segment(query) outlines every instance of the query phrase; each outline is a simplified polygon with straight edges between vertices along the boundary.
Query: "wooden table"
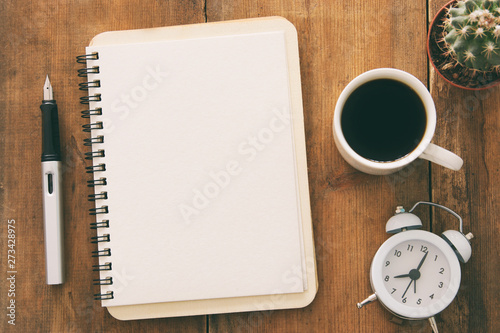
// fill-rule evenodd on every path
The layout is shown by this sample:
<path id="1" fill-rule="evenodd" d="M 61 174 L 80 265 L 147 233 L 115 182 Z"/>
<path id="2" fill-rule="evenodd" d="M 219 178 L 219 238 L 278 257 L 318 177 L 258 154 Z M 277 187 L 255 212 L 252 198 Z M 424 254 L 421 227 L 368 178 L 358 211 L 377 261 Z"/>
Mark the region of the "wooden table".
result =
<path id="1" fill-rule="evenodd" d="M 194 332 L 431 332 L 427 321 L 409 322 L 396 319 L 376 303 L 359 310 L 355 304 L 371 294 L 368 273 L 371 260 L 379 245 L 389 236 L 384 232 L 385 223 L 398 204 L 408 207 L 421 200 L 433 201 L 452 208 L 464 218 L 464 231 L 474 233 L 472 259 L 463 267 L 463 281 L 457 299 L 436 318 L 441 332 L 500 332 L 498 266 L 500 237 L 497 213 L 499 209 L 499 118 L 500 90 L 496 88 L 479 92 L 470 92 L 454 88 L 437 76 L 427 60 L 425 45 L 428 22 L 446 0 L 407 1 L 226 1 L 222 0 L 162 1 L 139 0 L 95 1 L 34 1 L 18 0 L 0 2 L 0 148 L 1 270 L 0 299 L 1 331 L 99 332 L 103 331 Z M 87 174 L 83 170 L 90 162 L 85 160 L 80 112 L 77 70 L 81 66 L 74 61 L 94 35 L 103 31 L 154 27 L 245 18 L 280 14 L 291 21 L 298 29 L 311 198 L 318 267 L 319 291 L 313 303 L 304 309 L 122 322 L 115 320 L 91 297 L 95 293 L 91 237 L 95 231 L 89 229 Z M 429 87 L 437 105 L 438 121 L 434 142 L 459 154 L 466 161 L 461 171 L 454 172 L 420 160 L 400 172 L 386 177 L 366 175 L 353 169 L 342 159 L 333 142 L 331 121 L 336 100 L 345 85 L 361 72 L 378 67 L 395 67 L 413 74 Z M 45 285 L 40 162 L 41 119 L 39 107 L 45 74 L 50 76 L 59 105 L 63 147 L 67 264 L 67 282 L 61 286 Z M 16 326 L 8 325 L 9 287 L 7 280 L 7 222 L 14 219 L 16 224 L 16 280 L 15 284 Z M 458 227 L 455 218 L 445 213 L 424 208 L 419 211 L 426 230 L 437 232 Z"/>

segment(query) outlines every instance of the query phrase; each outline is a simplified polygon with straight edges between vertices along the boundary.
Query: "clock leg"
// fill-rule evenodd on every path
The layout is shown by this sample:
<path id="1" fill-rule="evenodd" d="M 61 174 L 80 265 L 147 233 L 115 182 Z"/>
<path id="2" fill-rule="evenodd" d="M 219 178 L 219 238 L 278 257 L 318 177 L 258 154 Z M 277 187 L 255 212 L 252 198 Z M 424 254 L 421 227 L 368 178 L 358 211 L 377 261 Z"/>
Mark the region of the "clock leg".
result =
<path id="1" fill-rule="evenodd" d="M 363 306 L 373 302 L 377 300 L 377 297 L 375 293 L 374 293 L 364 300 L 362 302 L 358 303 L 357 304 L 358 309 L 362 308 Z"/>
<path id="2" fill-rule="evenodd" d="M 435 318 L 433 317 L 429 317 L 431 318 L 428 318 L 430 325 L 433 331 L 433 333 L 438 333 L 438 330 Z"/>

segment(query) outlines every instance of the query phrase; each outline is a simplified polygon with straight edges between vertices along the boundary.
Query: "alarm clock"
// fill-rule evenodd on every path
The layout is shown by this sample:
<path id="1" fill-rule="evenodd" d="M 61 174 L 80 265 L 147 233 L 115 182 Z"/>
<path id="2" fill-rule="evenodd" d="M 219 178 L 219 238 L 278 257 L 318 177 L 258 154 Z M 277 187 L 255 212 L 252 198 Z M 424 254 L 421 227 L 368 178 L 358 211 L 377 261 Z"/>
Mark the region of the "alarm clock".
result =
<path id="1" fill-rule="evenodd" d="M 402 206 L 397 206 L 396 215 L 389 219 L 386 225 L 386 233 L 395 234 L 382 244 L 374 256 L 370 270 L 370 281 L 374 293 L 363 301 L 357 304 L 358 308 L 377 300 L 389 311 L 400 318 L 412 320 L 429 319 L 434 332 L 438 332 L 434 316 L 445 309 L 454 299 L 459 289 L 461 278 L 461 271 L 459 262 L 466 263 L 471 257 L 471 249 L 470 240 L 474 237 L 471 233 L 464 235 L 462 230 L 463 224 L 461 217 L 449 208 L 430 202 L 417 202 L 407 213 Z M 419 217 L 412 213 L 415 208 L 420 205 L 431 205 L 445 210 L 459 219 L 459 230 L 448 230 L 443 232 L 441 237 L 431 232 L 420 230 L 422 223 Z"/>

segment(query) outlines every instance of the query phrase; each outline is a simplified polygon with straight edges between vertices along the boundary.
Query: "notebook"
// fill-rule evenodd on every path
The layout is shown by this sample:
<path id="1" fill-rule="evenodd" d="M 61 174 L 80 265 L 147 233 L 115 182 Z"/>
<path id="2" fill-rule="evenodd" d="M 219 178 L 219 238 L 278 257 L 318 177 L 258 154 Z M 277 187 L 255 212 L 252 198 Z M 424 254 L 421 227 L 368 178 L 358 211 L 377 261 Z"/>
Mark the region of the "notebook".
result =
<path id="1" fill-rule="evenodd" d="M 101 286 L 96 296 L 114 317 L 122 320 L 305 307 L 313 300 L 317 290 L 316 266 L 310 209 L 297 37 L 295 27 L 282 17 L 263 18 L 137 30 L 106 32 L 95 36 L 78 61 L 87 65 L 78 74 L 87 78 L 79 87 L 89 93 L 80 100 L 89 107 L 81 113 L 89 121 L 82 127 L 90 134 L 84 144 L 91 147 L 85 156 L 92 161 L 86 171 L 94 177 L 87 184 L 95 190 L 89 198 L 94 204 L 89 212 L 97 218 L 90 226 L 97 231 L 92 240 L 96 245 L 96 284 Z"/>

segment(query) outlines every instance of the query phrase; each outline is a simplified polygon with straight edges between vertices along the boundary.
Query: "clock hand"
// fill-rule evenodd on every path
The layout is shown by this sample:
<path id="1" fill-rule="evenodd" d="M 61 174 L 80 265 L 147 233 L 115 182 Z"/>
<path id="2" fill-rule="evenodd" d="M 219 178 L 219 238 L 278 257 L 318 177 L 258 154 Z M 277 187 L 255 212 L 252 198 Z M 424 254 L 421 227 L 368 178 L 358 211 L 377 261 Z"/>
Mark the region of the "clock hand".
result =
<path id="1" fill-rule="evenodd" d="M 414 293 L 416 293 L 416 279 L 417 281 L 419 277 L 420 279 L 420 273 L 419 271 L 425 260 L 428 254 L 428 252 L 425 253 L 425 254 L 418 265 L 416 269 L 412 269 L 409 274 L 405 274 L 394 276 L 394 278 L 403 278 L 410 277 L 411 280 L 404 293 L 403 292 L 402 299 L 405 296 L 412 283 L 414 283 Z"/>
<path id="2" fill-rule="evenodd" d="M 416 293 L 416 279 L 417 281 L 419 277 L 420 279 L 420 273 L 419 271 L 423 264 L 428 254 L 428 252 L 426 252 L 419 264 L 415 270 L 411 270 L 409 276 L 412 280 L 410 283 L 411 285 L 411 282 L 414 282 L 414 293 Z M 405 292 L 405 294 L 409 287 L 409 285 Z M 404 298 L 404 293 L 403 296 Z"/>
<path id="3" fill-rule="evenodd" d="M 394 278 L 401 278 L 410 277 L 410 274 L 404 274 L 402 275 L 394 276 Z"/>
<path id="4" fill-rule="evenodd" d="M 415 280 L 411 279 L 411 280 L 405 291 L 402 296 L 403 299 L 405 295 L 411 285 Z"/>
<path id="5" fill-rule="evenodd" d="M 419 271 L 425 260 L 428 254 L 428 252 L 426 252 L 424 256 L 421 260 L 417 268 L 415 269 L 418 271 Z"/>

